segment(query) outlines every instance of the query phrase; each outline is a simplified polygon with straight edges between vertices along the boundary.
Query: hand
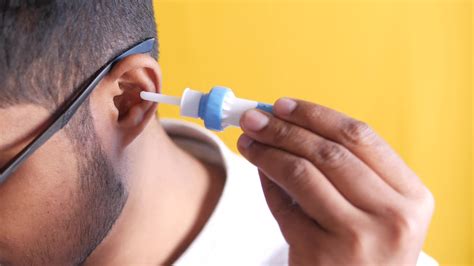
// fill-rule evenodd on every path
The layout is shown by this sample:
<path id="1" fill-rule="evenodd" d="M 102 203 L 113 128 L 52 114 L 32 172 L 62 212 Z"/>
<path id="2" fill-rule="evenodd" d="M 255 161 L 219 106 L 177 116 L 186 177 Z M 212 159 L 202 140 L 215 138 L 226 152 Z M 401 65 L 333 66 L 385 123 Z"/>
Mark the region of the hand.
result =
<path id="1" fill-rule="evenodd" d="M 289 261 L 290 265 L 415 265 L 422 246 L 434 207 L 434 201 L 431 194 L 418 178 L 386 143 L 364 123 L 327 108 L 304 101 L 282 98 L 275 103 L 272 115 L 256 110 L 247 111 L 240 120 L 244 134 L 239 138 L 238 147 L 243 156 L 258 167 L 263 190 L 269 207 L 290 247 Z"/>

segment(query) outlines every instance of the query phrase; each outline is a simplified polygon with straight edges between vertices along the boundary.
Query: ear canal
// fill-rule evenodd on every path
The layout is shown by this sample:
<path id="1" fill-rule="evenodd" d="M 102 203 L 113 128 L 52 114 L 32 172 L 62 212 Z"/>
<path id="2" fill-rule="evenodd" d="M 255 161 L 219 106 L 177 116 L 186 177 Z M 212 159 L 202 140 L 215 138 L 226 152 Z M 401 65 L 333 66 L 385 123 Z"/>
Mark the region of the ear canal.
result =
<path id="1" fill-rule="evenodd" d="M 141 102 L 140 93 L 143 90 L 136 86 L 136 85 L 124 83 L 120 83 L 119 86 L 123 93 L 114 97 L 114 103 L 116 107 L 119 112 L 118 121 L 122 120 L 128 113 L 133 106 L 135 106 Z"/>

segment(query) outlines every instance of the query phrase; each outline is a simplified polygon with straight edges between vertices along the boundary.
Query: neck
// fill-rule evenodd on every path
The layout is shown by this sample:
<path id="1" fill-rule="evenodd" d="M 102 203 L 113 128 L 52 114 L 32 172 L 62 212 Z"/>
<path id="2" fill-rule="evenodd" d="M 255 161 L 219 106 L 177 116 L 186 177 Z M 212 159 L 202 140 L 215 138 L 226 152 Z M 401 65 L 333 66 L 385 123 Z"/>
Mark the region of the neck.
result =
<path id="1" fill-rule="evenodd" d="M 158 123 L 151 123 L 142 136 L 136 140 L 131 149 L 138 151 L 128 156 L 133 159 L 133 167 L 129 175 L 129 197 L 120 216 L 108 235 L 92 254 L 85 265 L 117 265 L 146 264 L 154 265 L 171 263 L 178 258 L 203 227 L 212 212 L 217 202 L 224 183 L 223 171 L 217 167 L 205 164 L 190 155 L 175 145 Z"/>

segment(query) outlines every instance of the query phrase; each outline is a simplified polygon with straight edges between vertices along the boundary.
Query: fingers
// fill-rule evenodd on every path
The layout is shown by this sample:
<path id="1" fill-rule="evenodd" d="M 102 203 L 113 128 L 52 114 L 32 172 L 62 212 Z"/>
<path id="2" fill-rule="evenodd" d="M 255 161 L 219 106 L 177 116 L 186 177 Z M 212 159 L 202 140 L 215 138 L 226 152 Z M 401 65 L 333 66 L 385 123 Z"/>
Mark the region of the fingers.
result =
<path id="1" fill-rule="evenodd" d="M 421 184 L 421 182 L 384 140 L 377 135 L 367 124 L 353 119 L 343 114 L 325 107 L 305 101 L 283 98 L 275 103 L 273 110 L 274 115 L 284 120 L 308 129 L 317 134 L 325 138 L 338 143 L 344 146 L 364 162 L 371 168 L 388 184 L 401 194 L 417 193 L 417 188 L 423 186 L 414 186 L 413 184 Z"/>
<path id="2" fill-rule="evenodd" d="M 311 218 L 304 214 L 300 207 L 276 184 L 267 177 L 263 172 L 259 171 L 259 173 L 263 191 L 268 205 L 271 212 L 279 225 L 280 229 L 288 243 L 298 243 L 304 245 L 308 245 L 316 240 L 321 240 L 325 237 L 323 229 L 319 227 Z M 301 236 L 307 236 L 303 240 Z"/>
<path id="3" fill-rule="evenodd" d="M 305 213 L 315 220 L 326 230 L 331 230 L 340 228 L 344 228 L 344 224 L 347 219 L 360 216 L 363 213 L 350 204 L 335 188 L 309 161 L 278 149 L 253 141 L 249 137 L 242 135 L 238 143 L 239 150 L 248 160 L 259 168 L 267 176 L 286 191 L 291 197 L 297 201 Z"/>
<path id="4" fill-rule="evenodd" d="M 314 133 L 295 125 L 281 120 L 265 113 L 257 111 L 251 111 L 244 114 L 241 120 L 242 127 L 246 135 L 262 143 L 276 147 L 308 160 L 333 184 L 340 193 L 354 205 L 360 209 L 373 213 L 383 209 L 395 200 L 398 200 L 399 195 L 373 172 L 365 163 L 361 161 L 343 146 L 323 138 Z M 253 116 L 264 116 L 268 121 L 267 125 L 257 131 L 253 130 L 248 125 L 251 127 L 252 120 L 258 120 Z M 384 194 L 384 198 L 379 196 Z"/>

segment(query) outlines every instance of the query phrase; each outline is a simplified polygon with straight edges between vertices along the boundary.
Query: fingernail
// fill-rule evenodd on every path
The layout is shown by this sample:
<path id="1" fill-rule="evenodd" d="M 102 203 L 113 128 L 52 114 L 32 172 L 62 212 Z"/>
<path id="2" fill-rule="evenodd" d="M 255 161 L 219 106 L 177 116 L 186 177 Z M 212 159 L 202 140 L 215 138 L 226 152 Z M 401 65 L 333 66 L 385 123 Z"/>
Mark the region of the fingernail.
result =
<path id="1" fill-rule="evenodd" d="M 274 110 L 277 114 L 284 115 L 288 115 L 293 112 L 297 105 L 296 101 L 293 100 L 288 98 L 280 98 L 274 105 Z"/>
<path id="2" fill-rule="evenodd" d="M 244 129 L 252 131 L 258 131 L 264 128 L 269 122 L 269 118 L 265 115 L 255 110 L 249 110 L 244 114 L 242 122 Z"/>
<path id="3" fill-rule="evenodd" d="M 242 135 L 239 139 L 237 145 L 242 148 L 246 149 L 253 143 L 253 139 L 252 139 L 246 135 Z"/>

